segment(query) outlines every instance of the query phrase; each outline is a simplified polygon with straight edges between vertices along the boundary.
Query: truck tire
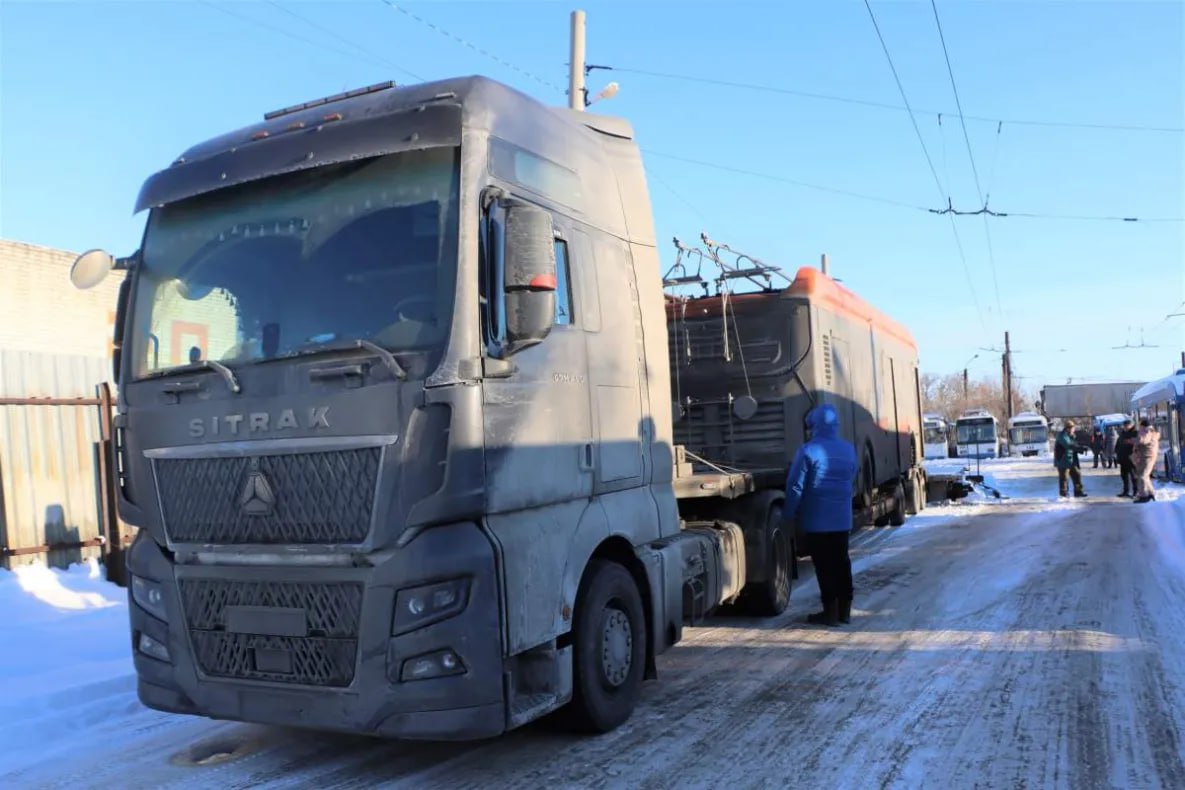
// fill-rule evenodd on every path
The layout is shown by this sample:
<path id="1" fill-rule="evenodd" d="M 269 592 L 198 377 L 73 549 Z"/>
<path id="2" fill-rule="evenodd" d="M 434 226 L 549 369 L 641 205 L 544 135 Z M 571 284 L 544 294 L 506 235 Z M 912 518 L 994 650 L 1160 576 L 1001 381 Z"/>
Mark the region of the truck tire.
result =
<path id="1" fill-rule="evenodd" d="M 908 479 L 908 486 L 906 490 L 906 515 L 916 515 L 924 509 L 927 496 L 926 483 L 923 471 L 915 469 L 910 472 Z"/>
<path id="2" fill-rule="evenodd" d="M 607 733 L 623 723 L 631 716 L 638 700 L 646 662 L 646 623 L 639 591 L 630 573 L 619 564 L 594 558 L 586 571 L 577 598 L 573 629 L 573 698 L 567 713 L 570 724 L 579 731 L 589 733 Z"/>
<path id="3" fill-rule="evenodd" d="M 860 508 L 866 508 L 871 507 L 875 498 L 876 485 L 874 480 L 875 472 L 871 455 L 865 447 L 859 472 L 857 476 L 858 480 L 857 503 Z"/>
<path id="4" fill-rule="evenodd" d="M 900 483 L 893 489 L 893 509 L 889 512 L 888 521 L 890 525 L 895 527 L 904 525 L 906 520 L 906 493 L 903 485 Z"/>
<path id="5" fill-rule="evenodd" d="M 767 517 L 766 540 L 766 564 L 764 581 L 747 585 L 742 594 L 742 607 L 748 614 L 760 617 L 774 617 L 784 612 L 789 603 L 793 573 L 792 564 L 793 543 L 781 525 L 781 507 L 772 507 Z"/>

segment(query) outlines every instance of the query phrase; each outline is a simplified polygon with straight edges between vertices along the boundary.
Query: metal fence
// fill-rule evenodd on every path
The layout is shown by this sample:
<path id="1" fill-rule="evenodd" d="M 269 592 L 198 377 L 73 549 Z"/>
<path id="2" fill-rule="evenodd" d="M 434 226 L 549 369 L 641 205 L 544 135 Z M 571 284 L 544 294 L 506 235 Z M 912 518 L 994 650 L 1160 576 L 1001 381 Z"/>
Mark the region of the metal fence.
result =
<path id="1" fill-rule="evenodd" d="M 112 397 L 107 384 L 95 385 L 107 378 L 107 359 L 10 351 L 0 351 L 0 562 L 5 566 L 42 562 L 60 568 L 89 557 L 99 557 L 108 563 L 108 578 L 122 580 L 122 549 L 128 532 L 114 513 L 111 440 Z"/>

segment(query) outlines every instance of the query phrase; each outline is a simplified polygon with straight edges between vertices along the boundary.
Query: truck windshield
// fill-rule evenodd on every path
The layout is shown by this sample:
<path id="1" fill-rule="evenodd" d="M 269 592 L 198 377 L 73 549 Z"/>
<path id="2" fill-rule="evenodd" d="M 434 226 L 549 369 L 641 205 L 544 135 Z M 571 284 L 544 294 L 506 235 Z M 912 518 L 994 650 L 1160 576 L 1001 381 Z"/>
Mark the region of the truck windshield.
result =
<path id="1" fill-rule="evenodd" d="M 994 423 L 988 420 L 964 422 L 960 421 L 957 426 L 957 444 L 972 444 L 979 443 L 988 444 L 993 443 L 997 440 Z"/>
<path id="2" fill-rule="evenodd" d="M 354 339 L 367 340 L 394 351 L 414 352 L 425 361 L 420 370 L 433 368 L 445 343 L 450 322 L 457 246 L 458 200 L 458 160 L 456 148 L 443 148 L 389 155 L 280 176 L 197 197 L 156 210 L 149 221 L 134 295 L 133 372 L 136 378 L 205 359 L 231 365 L 277 358 L 314 346 Z"/>

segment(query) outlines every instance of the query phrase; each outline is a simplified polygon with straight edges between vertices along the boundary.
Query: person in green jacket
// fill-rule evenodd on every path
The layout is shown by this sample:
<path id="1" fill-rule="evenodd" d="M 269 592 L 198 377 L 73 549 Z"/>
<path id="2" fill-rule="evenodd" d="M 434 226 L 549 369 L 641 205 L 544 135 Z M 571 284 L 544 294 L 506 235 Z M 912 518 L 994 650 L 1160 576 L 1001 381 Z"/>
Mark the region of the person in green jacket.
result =
<path id="1" fill-rule="evenodd" d="M 1056 438 L 1054 458 L 1058 474 L 1059 490 L 1059 496 L 1064 497 L 1068 496 L 1068 479 L 1073 482 L 1075 497 L 1086 497 L 1087 493 L 1083 489 L 1078 456 L 1079 449 L 1073 435 L 1075 424 L 1068 419 L 1064 424 L 1063 429 Z"/>

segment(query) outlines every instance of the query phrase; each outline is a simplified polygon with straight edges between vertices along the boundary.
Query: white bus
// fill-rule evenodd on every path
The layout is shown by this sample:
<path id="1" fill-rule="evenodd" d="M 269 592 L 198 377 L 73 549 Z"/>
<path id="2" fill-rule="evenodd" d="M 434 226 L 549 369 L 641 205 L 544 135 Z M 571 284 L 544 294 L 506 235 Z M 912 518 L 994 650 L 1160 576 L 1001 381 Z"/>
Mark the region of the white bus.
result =
<path id="1" fill-rule="evenodd" d="M 949 424 L 938 414 L 924 414 L 923 419 L 923 446 L 925 459 L 943 459 L 949 457 Z"/>
<path id="2" fill-rule="evenodd" d="M 973 409 L 966 412 L 956 420 L 956 455 L 961 458 L 996 458 L 1000 455 L 999 425 L 997 419 L 988 411 L 981 409 Z"/>
<path id="3" fill-rule="evenodd" d="M 1011 455 L 1032 456 L 1042 455 L 1049 452 L 1049 425 L 1045 417 L 1032 412 L 1024 412 L 1011 418 L 1009 422 L 1009 447 Z"/>

